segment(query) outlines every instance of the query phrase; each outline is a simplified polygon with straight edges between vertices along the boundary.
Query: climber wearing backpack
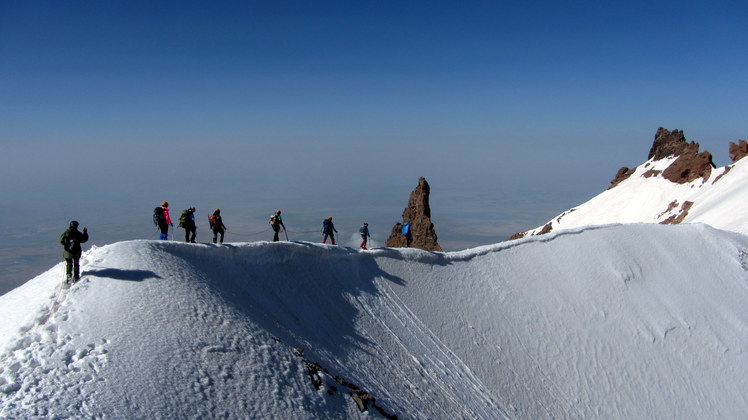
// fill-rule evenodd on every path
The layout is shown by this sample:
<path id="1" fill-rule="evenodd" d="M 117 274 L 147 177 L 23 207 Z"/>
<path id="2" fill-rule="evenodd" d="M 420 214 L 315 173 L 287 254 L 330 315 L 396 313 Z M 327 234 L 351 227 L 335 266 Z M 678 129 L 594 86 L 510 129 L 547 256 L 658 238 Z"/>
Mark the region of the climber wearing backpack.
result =
<path id="1" fill-rule="evenodd" d="M 87 228 L 83 227 L 83 232 L 78 231 L 79 222 L 75 221 L 71 221 L 68 229 L 60 236 L 60 242 L 64 248 L 63 256 L 66 263 L 66 284 L 71 284 L 77 282 L 80 278 L 80 265 L 79 263 L 82 253 L 81 243 L 87 242 L 88 238 Z"/>
<path id="2" fill-rule="evenodd" d="M 367 247 L 368 238 L 370 238 L 370 236 L 368 228 L 368 223 L 364 222 L 359 231 L 362 238 L 362 242 L 360 246 L 360 247 L 366 251 Z"/>
<path id="3" fill-rule="evenodd" d="M 220 233 L 220 243 L 223 243 L 224 237 L 224 233 L 227 228 L 222 222 L 222 218 L 220 214 L 220 209 L 216 208 L 214 212 L 209 218 L 210 227 L 213 232 L 213 243 L 217 243 L 218 236 Z"/>
<path id="4" fill-rule="evenodd" d="M 401 234 L 405 237 L 406 241 L 406 247 L 410 247 L 412 240 L 411 222 L 403 222 L 402 227 Z"/>
<path id="5" fill-rule="evenodd" d="M 185 241 L 189 243 L 195 243 L 196 233 L 196 225 L 194 215 L 195 211 L 196 211 L 194 207 L 192 207 L 182 211 L 179 221 L 179 227 L 185 228 Z"/>
<path id="6" fill-rule="evenodd" d="M 337 231 L 334 226 L 332 220 L 332 216 L 330 216 L 323 221 L 323 225 L 322 232 L 324 236 L 322 242 L 324 244 L 329 236 L 333 245 L 336 245 L 334 235 Z"/>
<path id="7" fill-rule="evenodd" d="M 168 240 L 168 230 L 170 226 L 173 227 L 173 224 L 169 215 L 168 202 L 164 201 L 161 206 L 154 209 L 154 213 L 153 218 L 154 222 L 159 228 L 161 233 L 160 238 L 162 240 Z"/>
<path id="8" fill-rule="evenodd" d="M 275 214 L 272 215 L 269 222 L 274 232 L 273 242 L 279 241 L 279 233 L 281 226 L 285 232 L 286 228 L 282 220 L 281 214 L 281 210 L 276 210 Z"/>

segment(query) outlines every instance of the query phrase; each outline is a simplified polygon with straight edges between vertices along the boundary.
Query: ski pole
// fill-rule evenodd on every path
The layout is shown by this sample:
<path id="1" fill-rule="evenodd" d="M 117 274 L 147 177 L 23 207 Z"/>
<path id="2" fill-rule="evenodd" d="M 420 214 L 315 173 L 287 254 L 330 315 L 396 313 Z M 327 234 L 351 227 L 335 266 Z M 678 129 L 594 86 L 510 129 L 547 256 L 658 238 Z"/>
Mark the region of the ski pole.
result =
<path id="1" fill-rule="evenodd" d="M 287 242 L 289 240 L 288 237 L 287 231 L 284 226 L 284 232 L 286 239 Z"/>

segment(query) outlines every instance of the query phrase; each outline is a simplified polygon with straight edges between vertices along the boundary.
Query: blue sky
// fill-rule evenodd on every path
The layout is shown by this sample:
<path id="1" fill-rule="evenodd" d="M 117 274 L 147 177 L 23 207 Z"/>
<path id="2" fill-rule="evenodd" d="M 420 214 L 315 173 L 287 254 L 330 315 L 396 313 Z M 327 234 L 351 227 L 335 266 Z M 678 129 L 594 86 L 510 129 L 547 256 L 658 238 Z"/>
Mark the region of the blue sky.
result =
<path id="1" fill-rule="evenodd" d="M 20 221 L 3 228 L 3 253 L 28 240 L 32 250 L 53 241 L 70 219 L 81 219 L 102 243 L 150 235 L 149 210 L 164 199 L 178 209 L 195 205 L 205 218 L 211 208 L 224 207 L 228 226 L 248 233 L 262 229 L 269 212 L 280 206 L 301 232 L 314 228 L 329 213 L 352 231 L 363 220 L 371 221 L 374 234 L 385 238 L 421 175 L 431 182 L 434 223 L 444 246 L 453 250 L 503 240 L 511 233 L 532 228 L 603 191 L 620 166 L 636 166 L 645 160 L 657 127 L 676 128 L 714 154 L 717 165 L 727 165 L 727 142 L 748 137 L 748 25 L 748 6 L 741 1 L 677 2 L 451 2 L 390 1 L 302 2 L 162 2 L 4 1 L 0 3 L 0 133 L 4 147 L 0 160 L 0 216 Z"/>

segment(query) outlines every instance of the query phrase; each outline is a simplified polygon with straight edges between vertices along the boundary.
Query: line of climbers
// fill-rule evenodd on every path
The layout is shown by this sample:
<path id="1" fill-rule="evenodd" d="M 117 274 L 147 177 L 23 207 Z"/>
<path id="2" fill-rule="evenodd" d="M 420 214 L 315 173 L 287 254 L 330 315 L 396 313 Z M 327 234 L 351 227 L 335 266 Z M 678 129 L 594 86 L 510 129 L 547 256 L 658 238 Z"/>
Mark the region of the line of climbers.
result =
<path id="1" fill-rule="evenodd" d="M 69 227 L 60 237 L 60 243 L 63 247 L 63 257 L 65 261 L 65 282 L 68 286 L 80 280 L 80 260 L 82 253 L 81 244 L 87 242 L 89 238 L 88 231 L 84 226 L 82 233 L 78 230 L 79 222 L 71 221 Z M 160 231 L 160 240 L 168 240 L 168 229 L 173 226 L 169 211 L 168 202 L 164 201 L 161 206 L 154 209 L 153 218 L 154 223 Z M 196 233 L 197 228 L 194 215 L 196 211 L 193 206 L 181 212 L 178 227 L 185 228 L 185 242 L 195 243 Z M 224 234 L 227 229 L 220 214 L 220 209 L 216 208 L 209 218 L 209 224 L 213 234 L 213 243 L 219 242 L 223 244 Z M 279 241 L 279 233 L 282 228 L 285 234 L 286 228 L 281 216 L 281 210 L 277 210 L 270 218 L 269 223 L 274 233 L 273 242 Z M 336 245 L 334 234 L 338 232 L 334 226 L 331 215 L 323 220 L 322 232 L 323 236 L 322 243 L 324 244 L 330 237 L 332 245 Z M 363 223 L 359 230 L 362 240 L 360 245 L 361 249 L 367 249 L 368 238 L 370 238 L 368 223 Z M 286 232 L 286 241 L 288 237 Z"/>
<path id="2" fill-rule="evenodd" d="M 160 240 L 168 240 L 168 228 L 174 226 L 170 215 L 168 202 L 164 201 L 161 206 L 154 209 L 153 216 L 153 221 L 160 231 Z M 181 212 L 178 227 L 185 228 L 185 242 L 195 243 L 197 227 L 194 214 L 196 210 L 193 206 Z M 213 244 L 218 242 L 223 243 L 224 235 L 227 228 L 224 224 L 220 213 L 220 209 L 217 208 L 209 218 L 209 224 L 210 228 L 213 233 Z"/>
<path id="3" fill-rule="evenodd" d="M 168 240 L 168 231 L 169 227 L 173 227 L 173 223 L 170 217 L 169 211 L 168 202 L 164 201 L 161 206 L 154 209 L 153 220 L 155 225 L 160 229 L 160 240 Z M 195 243 L 196 233 L 197 228 L 194 214 L 196 211 L 193 206 L 181 212 L 178 227 L 185 228 L 185 242 Z M 216 208 L 211 216 L 209 216 L 209 224 L 210 228 L 213 233 L 213 243 L 223 243 L 225 231 L 228 229 L 224 224 L 220 213 L 220 209 Z M 285 225 L 282 219 L 281 210 L 277 210 L 270 218 L 269 223 L 274 233 L 273 240 L 275 242 L 279 241 L 279 233 L 282 228 L 288 241 L 288 236 Z M 335 228 L 332 221 L 332 215 L 323 220 L 323 224 L 322 231 L 323 235 L 322 244 L 326 243 L 328 236 L 331 240 L 332 245 L 336 245 L 334 234 L 338 232 Z M 367 250 L 368 239 L 370 235 L 368 227 L 368 223 L 363 223 L 359 230 L 362 240 L 360 247 Z"/>

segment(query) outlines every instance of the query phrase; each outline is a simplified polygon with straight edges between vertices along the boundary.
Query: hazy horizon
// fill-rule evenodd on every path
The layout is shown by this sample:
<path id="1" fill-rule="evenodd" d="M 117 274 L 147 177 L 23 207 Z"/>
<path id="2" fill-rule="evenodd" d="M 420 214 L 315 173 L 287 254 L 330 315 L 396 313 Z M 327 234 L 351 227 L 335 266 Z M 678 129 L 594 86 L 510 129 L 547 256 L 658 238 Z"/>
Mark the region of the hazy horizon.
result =
<path id="1" fill-rule="evenodd" d="M 264 228 L 270 211 L 282 208 L 290 226 L 317 230 L 320 219 L 333 214 L 341 227 L 353 230 L 366 219 L 380 239 L 388 234 L 421 175 L 431 183 L 433 218 L 442 247 L 452 250 L 491 243 L 536 226 L 605 190 L 619 167 L 643 164 L 657 128 L 679 129 L 714 155 L 717 166 L 728 165 L 727 143 L 748 137 L 748 81 L 745 77 L 748 5 L 736 2 L 628 2 L 624 4 L 532 2 L 467 4 L 420 2 L 298 2 L 207 4 L 199 2 L 160 2 L 94 3 L 30 1 L 0 3 L 0 136 L 5 147 L 0 157 L 0 215 L 7 221 L 0 231 L 0 283 L 43 271 L 60 258 L 57 239 L 72 218 L 91 228 L 92 243 L 152 237 L 151 210 L 167 199 L 175 212 L 194 205 L 203 219 L 216 206 L 224 209 L 230 231 L 251 233 Z M 208 240 L 206 224 L 199 226 L 198 240 Z"/>

